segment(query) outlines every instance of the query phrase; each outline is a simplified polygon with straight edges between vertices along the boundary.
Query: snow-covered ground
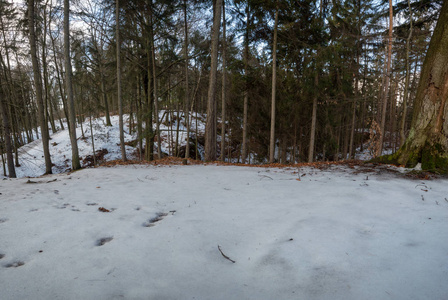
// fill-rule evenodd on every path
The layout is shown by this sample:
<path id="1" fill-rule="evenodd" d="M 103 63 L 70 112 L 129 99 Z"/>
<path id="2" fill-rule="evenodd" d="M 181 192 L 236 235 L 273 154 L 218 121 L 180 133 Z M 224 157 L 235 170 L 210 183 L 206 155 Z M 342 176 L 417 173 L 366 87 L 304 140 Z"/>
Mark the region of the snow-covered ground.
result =
<path id="1" fill-rule="evenodd" d="M 131 165 L 105 168 L 86 169 L 68 174 L 57 174 L 36 178 L 7 179 L 0 181 L 0 299 L 318 299 L 391 299 L 446 300 L 448 296 L 448 197 L 447 180 L 412 180 L 386 172 L 381 174 L 336 165 L 324 170 L 309 168 L 287 169 L 202 165 L 172 166 Z"/>
<path id="2" fill-rule="evenodd" d="M 82 166 L 87 166 L 90 162 L 83 162 L 86 157 L 93 154 L 93 145 L 96 152 L 100 150 L 108 150 L 103 159 L 106 161 L 121 159 L 121 155 L 119 135 L 119 121 L 118 116 L 111 116 L 111 120 L 112 126 L 105 126 L 106 122 L 105 117 L 92 119 L 92 131 L 90 125 L 90 120 L 87 118 L 82 127 L 78 124 L 77 131 L 79 154 Z M 34 177 L 42 175 L 45 171 L 45 164 L 42 147 L 42 141 L 38 139 L 30 143 L 23 146 L 19 149 L 19 159 L 20 167 L 16 167 L 16 173 L 17 177 Z M 60 173 L 69 171 L 71 167 L 72 156 L 70 138 L 68 129 L 64 129 L 52 134 L 49 147 L 53 166 L 52 173 Z M 170 155 L 175 144 L 176 134 L 171 132 L 177 128 L 176 114 L 171 115 L 161 110 L 160 115 L 161 122 L 160 126 L 161 138 L 161 152 Z M 205 125 L 202 114 L 197 117 L 200 121 L 196 122 L 196 118 L 196 114 L 192 114 L 191 125 L 191 129 L 192 133 L 196 131 L 196 124 L 198 128 L 198 133 L 203 134 Z M 137 133 L 130 134 L 129 121 L 129 114 L 124 117 L 124 134 L 125 142 L 130 142 L 137 139 Z M 179 130 L 180 128 L 179 141 L 179 145 L 183 147 L 186 143 L 186 129 L 184 125 L 184 119 L 180 116 Z M 127 157 L 134 160 L 138 159 L 138 153 L 137 148 L 125 145 Z M 91 132 L 93 132 L 94 142 L 92 146 L 92 136 Z M 173 117 L 171 123 L 169 117 Z"/>
<path id="3" fill-rule="evenodd" d="M 67 130 L 53 134 L 50 144 L 55 174 L 33 178 L 45 172 L 40 140 L 21 148 L 17 173 L 20 178 L 0 180 L 0 299 L 284 299 L 389 299 L 448 300 L 448 179 L 417 180 L 404 177 L 405 168 L 331 165 L 321 169 L 306 167 L 277 168 L 204 165 L 136 165 L 90 168 L 70 173 L 60 173 L 70 169 L 71 151 Z M 107 149 L 106 160 L 120 159 L 118 117 L 112 117 L 113 127 L 104 127 L 104 119 L 93 120 L 95 150 Z M 84 139 L 78 127 L 80 157 L 92 154 L 90 127 L 87 121 L 83 126 Z M 169 129 L 177 124 L 166 121 L 161 126 L 163 136 L 162 151 L 169 154 Z M 131 136 L 126 122 L 126 142 L 135 139 Z M 134 147 L 126 147 L 130 158 L 135 151 Z M 199 130 L 203 130 L 203 122 L 199 122 Z M 180 143 L 184 144 L 185 137 L 180 136 Z"/>

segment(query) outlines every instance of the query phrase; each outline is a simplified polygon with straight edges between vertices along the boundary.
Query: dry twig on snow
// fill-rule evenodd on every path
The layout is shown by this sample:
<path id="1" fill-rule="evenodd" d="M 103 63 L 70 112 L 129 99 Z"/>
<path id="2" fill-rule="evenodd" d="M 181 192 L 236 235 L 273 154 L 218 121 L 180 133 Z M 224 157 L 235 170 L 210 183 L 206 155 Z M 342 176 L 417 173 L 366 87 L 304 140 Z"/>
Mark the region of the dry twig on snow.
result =
<path id="1" fill-rule="evenodd" d="M 224 254 L 219 245 L 218 244 L 218 249 L 224 258 L 225 258 L 233 263 L 235 263 L 237 262 L 233 260 Z"/>

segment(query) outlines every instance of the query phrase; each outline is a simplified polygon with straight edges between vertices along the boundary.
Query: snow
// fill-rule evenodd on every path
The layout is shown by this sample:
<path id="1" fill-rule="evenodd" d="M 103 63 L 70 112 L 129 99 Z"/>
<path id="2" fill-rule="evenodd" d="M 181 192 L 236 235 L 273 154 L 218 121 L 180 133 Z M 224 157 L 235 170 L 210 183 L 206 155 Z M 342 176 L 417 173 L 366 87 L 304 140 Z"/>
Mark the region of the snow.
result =
<path id="1" fill-rule="evenodd" d="M 106 161 L 121 159 L 121 154 L 119 134 L 119 121 L 118 116 L 111 116 L 111 120 L 112 126 L 106 126 L 106 122 L 105 117 L 92 119 L 92 125 L 94 140 L 95 151 L 106 149 L 108 153 L 104 157 Z M 45 164 L 42 147 L 41 139 L 37 139 L 30 143 L 23 146 L 19 149 L 19 157 L 20 167 L 16 167 L 16 173 L 17 177 L 34 177 L 42 175 L 45 171 Z M 64 129 L 52 134 L 49 147 L 53 165 L 53 173 L 62 173 L 70 170 L 72 159 L 70 138 L 68 130 Z M 93 151 L 91 139 L 91 129 L 88 117 L 81 128 L 78 123 L 77 132 L 78 146 L 82 167 L 88 166 L 88 162 L 83 161 L 87 155 L 92 155 Z M 171 123 L 167 121 L 166 124 L 160 123 L 161 139 L 161 149 L 163 153 L 171 153 L 170 149 L 170 144 L 174 147 L 174 141 L 168 143 L 171 139 L 169 131 L 177 129 L 177 122 L 173 120 Z M 129 128 L 129 115 L 124 115 L 124 136 L 125 142 L 130 142 L 137 139 L 137 133 L 131 134 Z M 131 159 L 138 160 L 137 149 L 126 144 L 126 149 L 127 157 Z M 184 146 L 186 143 L 186 128 L 180 124 L 179 146 Z M 199 114 L 198 132 L 203 133 L 204 129 L 203 116 Z M 160 119 L 164 121 L 170 120 L 171 115 L 161 111 L 160 114 Z M 191 120 L 192 124 L 191 129 L 193 133 L 196 129 L 196 115 L 193 114 Z M 183 116 L 180 123 L 184 122 Z"/>
<path id="2" fill-rule="evenodd" d="M 17 168 L 19 179 L 0 179 L 0 299 L 11 299 L 343 299 L 448 300 L 448 192 L 446 179 L 416 180 L 402 175 L 409 171 L 403 168 L 330 165 L 326 168 L 299 167 L 279 168 L 202 165 L 132 165 L 83 169 L 72 173 L 64 173 L 70 166 L 71 152 L 67 131 L 60 131 L 52 136 L 51 145 L 55 174 L 31 178 L 43 174 L 42 148 L 38 140 L 23 147 L 20 152 L 21 167 Z M 102 118 L 94 121 L 95 150 L 108 149 L 107 159 L 119 159 L 118 132 L 118 118 L 112 117 L 113 127 L 104 127 Z M 83 126 L 85 138 L 78 141 L 81 157 L 91 154 L 90 127 L 87 122 Z M 126 141 L 134 139 L 126 125 Z M 168 144 L 162 143 L 162 150 L 168 154 Z M 136 149 L 127 147 L 130 157 Z"/>
<path id="3" fill-rule="evenodd" d="M 448 245 L 446 241 L 448 234 L 448 193 L 445 179 L 418 181 L 387 173 L 380 174 L 360 172 L 343 166 L 322 170 L 310 168 L 294 169 L 257 168 L 207 165 L 167 166 L 131 165 L 108 168 L 86 169 L 69 174 L 56 174 L 33 179 L 9 179 L 0 181 L 0 255 L 0 288 L 3 299 L 420 299 L 446 299 L 448 292 Z M 224 254 L 236 262 L 229 261 L 219 251 L 218 244 Z M 111 212 L 100 212 L 101 207 Z"/>

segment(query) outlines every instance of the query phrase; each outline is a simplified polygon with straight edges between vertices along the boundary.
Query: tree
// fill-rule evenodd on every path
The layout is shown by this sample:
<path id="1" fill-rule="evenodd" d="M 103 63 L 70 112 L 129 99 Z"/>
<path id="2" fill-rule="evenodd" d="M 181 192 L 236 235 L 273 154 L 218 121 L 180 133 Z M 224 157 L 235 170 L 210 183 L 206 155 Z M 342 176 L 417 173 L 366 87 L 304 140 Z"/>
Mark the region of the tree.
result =
<path id="1" fill-rule="evenodd" d="M 66 73 L 65 71 L 66 79 L 66 89 L 69 107 L 70 123 L 70 136 L 72 151 L 72 169 L 77 170 L 81 168 L 78 149 L 77 143 L 76 130 L 76 119 L 74 98 L 72 82 L 72 70 L 70 52 L 70 43 L 69 20 L 70 17 L 69 12 L 69 0 L 64 0 L 64 49 L 65 63 Z"/>
<path id="2" fill-rule="evenodd" d="M 271 118 L 270 141 L 270 152 L 269 150 L 270 155 L 269 162 L 272 163 L 274 162 L 275 154 L 275 127 L 276 93 L 277 61 L 277 42 L 278 22 L 279 8 L 278 4 L 278 0 L 276 2 L 275 22 L 274 27 L 273 39 L 272 66 L 272 83 L 271 106 Z"/>
<path id="3" fill-rule="evenodd" d="M 216 136 L 217 128 L 216 119 L 217 115 L 216 108 L 216 90 L 217 76 L 218 54 L 218 47 L 221 16 L 221 8 L 222 0 L 214 0 L 214 18 L 212 30 L 211 62 L 211 69 L 210 73 L 208 94 L 207 107 L 207 113 L 205 146 L 205 161 L 212 161 L 216 160 Z"/>
<path id="4" fill-rule="evenodd" d="M 190 110 L 189 105 L 190 107 L 189 94 L 189 78 L 188 73 L 189 69 L 188 50 L 188 29 L 187 6 L 187 0 L 184 0 L 183 6 L 184 16 L 184 35 L 185 33 L 184 42 L 184 48 L 185 70 L 185 113 L 186 127 L 187 131 L 185 157 L 187 159 L 189 158 L 190 146 Z M 159 143 L 160 146 L 160 140 Z"/>
<path id="5" fill-rule="evenodd" d="M 3 120 L 3 128 L 5 144 L 7 159 L 8 170 L 8 174 L 10 178 L 16 178 L 13 156 L 13 152 L 11 139 L 10 120 L 8 113 L 7 106 L 8 105 L 5 99 L 5 95 L 3 89 L 0 75 L 0 110 L 1 116 Z"/>
<path id="6" fill-rule="evenodd" d="M 244 56 L 243 60 L 244 60 L 245 87 L 244 93 L 243 112 L 243 124 L 242 129 L 243 133 L 242 142 L 242 151 L 241 155 L 242 163 L 245 164 L 247 156 L 247 125 L 248 113 L 249 91 L 249 80 L 248 71 L 249 49 L 249 41 L 250 21 L 250 17 L 251 9 L 249 0 L 248 0 L 246 6 L 246 16 L 245 33 L 244 44 L 245 42 Z"/>
<path id="7" fill-rule="evenodd" d="M 225 160 L 225 148 L 226 136 L 225 132 L 226 126 L 226 110 L 227 86 L 226 82 L 227 78 L 226 61 L 227 46 L 226 27 L 227 23 L 226 19 L 226 15 L 225 0 L 222 0 L 222 23 L 223 30 L 222 28 L 223 33 L 222 44 L 222 84 L 221 115 L 221 151 L 220 160 L 223 161 Z M 188 139 L 187 141 L 187 148 L 188 146 Z M 187 129 L 188 131 L 188 126 Z"/>
<path id="8" fill-rule="evenodd" d="M 422 169 L 442 173 L 448 173 L 448 78 L 448 53 L 446 50 L 448 47 L 448 1 L 444 1 L 441 9 L 439 18 L 432 37 L 429 46 L 423 65 L 414 105 L 413 117 L 409 134 L 404 145 L 395 154 L 381 157 L 377 161 L 395 163 L 409 167 L 414 167 L 419 161 L 422 165 Z"/>
<path id="9" fill-rule="evenodd" d="M 392 49 L 393 22 L 393 9 L 392 0 L 389 0 L 389 25 L 388 46 L 386 71 L 383 89 L 382 102 L 382 106 L 380 126 L 381 131 L 380 136 L 379 146 L 377 155 L 381 155 L 383 148 L 383 143 L 385 132 L 386 112 L 389 93 L 390 89 L 391 73 Z"/>
<path id="10" fill-rule="evenodd" d="M 37 104 L 39 121 L 41 128 L 42 141 L 44 154 L 45 164 L 45 174 L 52 174 L 52 167 L 51 158 L 49 150 L 49 137 L 48 124 L 46 121 L 44 110 L 43 96 L 42 83 L 42 78 L 40 72 L 40 68 L 38 60 L 37 51 L 36 41 L 35 24 L 35 0 L 29 0 L 28 5 L 28 14 L 29 36 L 31 57 L 32 59 L 33 72 L 35 88 Z"/>
<path id="11" fill-rule="evenodd" d="M 119 0 L 116 0 L 116 47 L 117 55 L 116 53 L 117 65 L 117 93 L 119 112 L 119 120 L 120 142 L 122 160 L 127 161 L 124 140 L 123 107 L 122 94 L 122 82 L 121 75 L 122 71 L 121 60 L 121 52 L 120 29 L 120 11 Z"/>

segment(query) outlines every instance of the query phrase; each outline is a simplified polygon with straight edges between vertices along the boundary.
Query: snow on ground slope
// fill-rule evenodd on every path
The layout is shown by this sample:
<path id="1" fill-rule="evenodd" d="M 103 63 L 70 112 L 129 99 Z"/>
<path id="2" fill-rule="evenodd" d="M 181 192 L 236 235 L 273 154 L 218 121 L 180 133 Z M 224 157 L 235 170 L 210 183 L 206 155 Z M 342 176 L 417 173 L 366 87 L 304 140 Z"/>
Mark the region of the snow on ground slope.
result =
<path id="1" fill-rule="evenodd" d="M 106 149 L 110 152 L 106 155 L 105 159 L 118 159 L 121 155 L 119 144 L 119 137 L 118 116 L 112 116 L 111 119 L 113 126 L 105 126 L 105 118 L 100 118 L 93 120 L 92 125 L 94 140 L 95 150 Z M 45 163 L 43 155 L 42 144 L 40 139 L 23 146 L 19 149 L 19 162 L 21 166 L 16 168 L 17 177 L 34 177 L 42 175 L 45 171 Z M 59 173 L 71 170 L 71 144 L 68 129 L 64 129 L 52 134 L 49 147 L 53 165 L 53 173 Z M 77 127 L 77 132 L 79 155 L 82 159 L 88 155 L 92 155 L 93 151 L 91 140 L 91 131 L 89 121 L 83 123 L 82 131 L 80 126 Z M 129 134 L 128 128 L 125 129 L 125 142 L 133 139 Z M 126 145 L 128 153 L 130 153 L 135 149 Z"/>
<path id="2" fill-rule="evenodd" d="M 111 120 L 112 126 L 106 126 L 105 117 L 92 119 L 92 127 L 93 131 L 95 152 L 102 150 L 107 150 L 103 160 L 110 160 L 121 159 L 121 153 L 119 135 L 119 120 L 118 116 L 111 116 Z M 45 164 L 42 147 L 42 141 L 39 139 L 23 146 L 19 150 L 19 159 L 20 167 L 16 167 L 16 171 L 17 177 L 34 177 L 42 175 L 45 171 Z M 53 173 L 60 173 L 69 171 L 71 168 L 71 145 L 68 129 L 64 129 L 52 134 L 49 147 L 53 165 Z M 91 136 L 90 122 L 87 118 L 82 127 L 78 123 L 77 132 L 78 146 L 81 163 L 83 167 L 90 163 L 82 161 L 89 155 L 92 156 L 93 150 Z M 175 144 L 175 135 L 171 132 L 176 129 L 178 124 L 174 120 L 170 123 L 169 114 L 162 111 L 160 115 L 164 122 L 160 125 L 161 135 L 161 149 L 163 153 L 169 154 L 173 151 L 169 149 Z M 129 125 L 129 115 L 124 115 L 124 133 L 125 143 L 137 139 L 137 133 L 130 134 Z M 204 130 L 203 115 L 195 116 L 192 125 L 192 132 L 196 131 L 196 125 L 198 128 L 198 132 L 203 134 Z M 125 145 L 127 157 L 131 159 L 138 159 L 136 147 Z M 186 144 L 186 129 L 183 125 L 179 124 L 180 133 L 179 136 L 179 145 L 182 146 Z M 184 118 L 179 118 L 183 124 Z M 196 116 L 198 120 L 196 123 Z"/>
<path id="3" fill-rule="evenodd" d="M 7 179 L 0 181 L 0 299 L 315 299 L 363 299 L 448 300 L 448 197 L 447 180 L 416 181 L 385 174 L 357 173 L 357 168 L 333 167 L 327 170 L 309 169 L 279 169 L 213 166 L 132 166 L 86 169 L 69 174 L 58 174 L 32 179 Z"/>

